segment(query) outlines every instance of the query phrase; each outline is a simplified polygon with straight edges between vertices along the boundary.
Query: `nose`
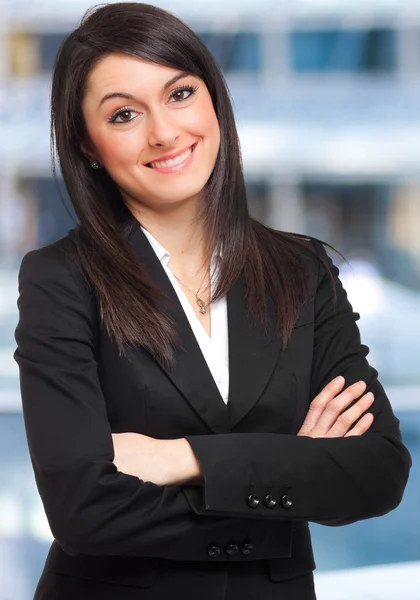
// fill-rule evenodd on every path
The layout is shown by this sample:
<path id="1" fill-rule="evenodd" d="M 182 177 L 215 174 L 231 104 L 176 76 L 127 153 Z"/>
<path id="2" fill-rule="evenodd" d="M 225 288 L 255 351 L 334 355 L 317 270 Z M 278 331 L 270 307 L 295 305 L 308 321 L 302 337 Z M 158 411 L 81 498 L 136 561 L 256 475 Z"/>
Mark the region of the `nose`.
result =
<path id="1" fill-rule="evenodd" d="M 177 123 L 174 117 L 164 110 L 155 110 L 149 114 L 148 120 L 149 130 L 149 144 L 152 146 L 158 146 L 171 147 L 176 144 L 180 134 L 180 127 Z"/>

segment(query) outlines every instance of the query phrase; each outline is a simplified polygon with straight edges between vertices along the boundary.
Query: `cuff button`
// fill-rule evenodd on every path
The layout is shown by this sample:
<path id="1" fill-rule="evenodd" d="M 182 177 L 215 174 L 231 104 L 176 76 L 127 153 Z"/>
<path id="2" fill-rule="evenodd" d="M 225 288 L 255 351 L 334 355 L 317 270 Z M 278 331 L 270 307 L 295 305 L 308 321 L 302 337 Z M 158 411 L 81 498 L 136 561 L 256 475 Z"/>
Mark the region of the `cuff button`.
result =
<path id="1" fill-rule="evenodd" d="M 215 557 L 219 556 L 220 552 L 220 548 L 217 546 L 213 546 L 208 549 L 208 553 L 210 557 Z"/>
<path id="2" fill-rule="evenodd" d="M 239 549 L 238 545 L 234 544 L 230 544 L 226 549 L 226 553 L 230 556 L 231 556 L 235 555 L 238 551 Z"/>
<path id="3" fill-rule="evenodd" d="M 251 508 L 255 508 L 259 505 L 260 501 L 259 498 L 257 494 L 250 494 L 248 497 L 247 502 L 248 500 L 248 504 Z"/>
<path id="4" fill-rule="evenodd" d="M 277 502 L 277 501 L 274 495 L 269 494 L 265 496 L 265 503 L 268 508 L 273 508 L 276 506 Z"/>
<path id="5" fill-rule="evenodd" d="M 249 543 L 245 543 L 242 547 L 241 550 L 242 554 L 246 555 L 246 556 L 250 555 L 253 551 L 254 547 L 253 544 Z"/>
<path id="6" fill-rule="evenodd" d="M 281 499 L 281 504 L 283 508 L 287 509 L 291 508 L 291 507 L 293 504 L 292 498 L 288 495 L 283 495 Z"/>

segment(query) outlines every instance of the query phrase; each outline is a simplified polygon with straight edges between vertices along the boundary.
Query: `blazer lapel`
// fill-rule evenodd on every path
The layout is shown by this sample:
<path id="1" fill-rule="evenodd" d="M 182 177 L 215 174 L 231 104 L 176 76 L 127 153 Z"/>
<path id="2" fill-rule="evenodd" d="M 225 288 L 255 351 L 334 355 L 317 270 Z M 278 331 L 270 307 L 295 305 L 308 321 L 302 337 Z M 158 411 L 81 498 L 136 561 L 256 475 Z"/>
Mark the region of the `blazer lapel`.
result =
<path id="1" fill-rule="evenodd" d="M 227 406 L 222 398 L 175 291 L 165 271 L 140 226 L 135 225 L 129 234 L 128 239 L 149 276 L 164 292 L 171 302 L 169 313 L 175 324 L 180 338 L 180 345 L 175 348 L 175 362 L 173 368 L 167 368 L 161 361 L 157 360 L 163 370 L 189 403 L 214 433 L 227 433 L 245 417 L 259 399 L 274 370 L 281 348 L 281 339 L 268 340 L 263 327 L 247 315 L 246 304 L 245 283 L 242 276 L 227 294 L 228 329 L 229 345 L 229 398 Z M 270 329 L 274 326 L 274 306 L 268 297 Z"/>
<path id="2" fill-rule="evenodd" d="M 227 408 L 209 369 L 177 295 L 163 267 L 146 237 L 139 225 L 128 235 L 128 240 L 132 245 L 141 263 L 150 277 L 164 293 L 170 301 L 169 315 L 175 324 L 181 344 L 175 348 L 175 362 L 173 367 L 169 368 L 158 359 L 156 359 L 160 366 L 192 407 L 207 424 L 213 433 L 224 433 L 230 431 L 230 426 Z"/>
<path id="3" fill-rule="evenodd" d="M 277 338 L 269 340 L 262 325 L 254 321 L 252 317 L 247 315 L 246 304 L 246 291 L 244 278 L 242 276 L 227 294 L 229 341 L 229 396 L 228 407 L 230 423 L 233 429 L 253 407 L 259 399 L 274 370 L 278 360 L 281 348 L 281 339 Z M 274 303 L 267 296 L 267 304 L 269 320 L 269 330 L 273 331 L 275 322 L 275 314 Z"/>

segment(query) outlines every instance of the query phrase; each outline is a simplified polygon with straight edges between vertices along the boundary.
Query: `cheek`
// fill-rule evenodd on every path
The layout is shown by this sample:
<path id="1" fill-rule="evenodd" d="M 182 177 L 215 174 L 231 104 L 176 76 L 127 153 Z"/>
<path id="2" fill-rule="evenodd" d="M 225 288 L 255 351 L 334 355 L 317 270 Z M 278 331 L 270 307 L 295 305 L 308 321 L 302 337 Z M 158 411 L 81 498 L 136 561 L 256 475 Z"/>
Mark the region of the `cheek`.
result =
<path id="1" fill-rule="evenodd" d="M 209 108 L 202 114 L 203 126 L 205 128 L 206 134 L 212 144 L 214 152 L 217 153 L 220 145 L 220 129 L 216 114 L 215 114 L 212 103 Z"/>
<path id="2" fill-rule="evenodd" d="M 117 132 L 109 132 L 97 135 L 95 140 L 93 140 L 96 148 L 101 157 L 103 162 L 109 164 L 133 162 L 133 157 L 139 152 L 139 136 L 134 134 L 134 132 L 126 132 L 123 134 L 118 135 Z"/>
<path id="3" fill-rule="evenodd" d="M 197 104 L 194 111 L 186 112 L 187 119 L 184 123 L 185 128 L 189 130 L 192 133 L 196 135 L 209 138 L 214 138 L 216 142 L 220 135 L 218 122 L 210 97 L 209 100 L 203 103 Z"/>

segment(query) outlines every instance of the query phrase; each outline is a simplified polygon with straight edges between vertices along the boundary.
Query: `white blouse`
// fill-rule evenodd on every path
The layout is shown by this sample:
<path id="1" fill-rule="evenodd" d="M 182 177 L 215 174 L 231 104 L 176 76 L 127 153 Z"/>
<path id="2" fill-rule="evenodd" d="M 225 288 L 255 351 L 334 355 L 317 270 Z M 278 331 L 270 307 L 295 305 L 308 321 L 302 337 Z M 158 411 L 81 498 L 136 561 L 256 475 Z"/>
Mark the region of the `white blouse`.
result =
<path id="1" fill-rule="evenodd" d="M 171 257 L 169 252 L 163 247 L 149 231 L 141 227 L 162 265 L 177 294 L 205 360 L 225 403 L 228 403 L 229 375 L 228 336 L 227 305 L 226 297 L 223 297 L 210 305 L 211 331 L 210 338 L 193 309 L 184 292 L 168 265 Z M 215 256 L 213 256 L 210 267 L 211 287 L 215 285 L 216 267 Z"/>

